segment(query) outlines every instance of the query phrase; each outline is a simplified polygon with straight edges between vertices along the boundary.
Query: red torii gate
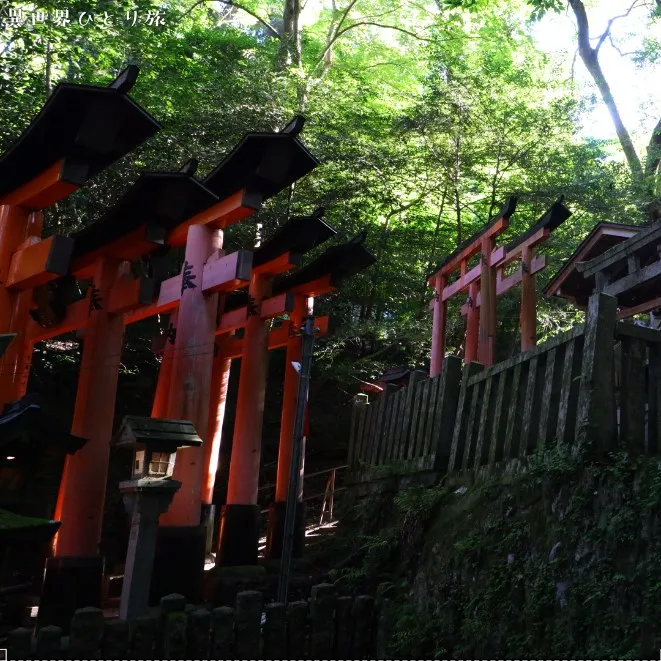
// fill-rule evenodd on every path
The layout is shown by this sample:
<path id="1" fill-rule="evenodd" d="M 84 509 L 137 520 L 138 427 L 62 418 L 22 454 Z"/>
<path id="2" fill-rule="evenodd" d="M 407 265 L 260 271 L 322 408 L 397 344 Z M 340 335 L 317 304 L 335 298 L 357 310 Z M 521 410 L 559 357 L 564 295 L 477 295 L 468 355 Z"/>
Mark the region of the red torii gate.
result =
<path id="1" fill-rule="evenodd" d="M 546 267 L 546 257 L 534 255 L 535 248 L 549 237 L 551 233 L 572 214 L 562 203 L 562 197 L 526 232 L 506 247 L 496 247 L 495 238 L 509 228 L 509 220 L 516 208 L 517 200 L 513 196 L 507 202 L 497 217 L 482 230 L 471 237 L 442 262 L 428 280 L 428 284 L 434 287 L 432 343 L 430 377 L 440 374 L 445 351 L 445 340 L 447 317 L 447 301 L 453 296 L 468 290 L 468 302 L 461 307 L 461 314 L 467 318 L 464 360 L 468 363 L 477 360 L 485 366 L 492 366 L 495 360 L 496 312 L 496 298 L 521 283 L 521 307 L 520 311 L 521 351 L 527 351 L 536 345 L 536 303 L 535 274 Z M 504 269 L 517 259 L 521 261 L 520 269 L 506 277 Z M 480 263 L 468 271 L 468 261 L 480 253 Z M 448 280 L 458 270 L 459 278 L 448 284 Z"/>

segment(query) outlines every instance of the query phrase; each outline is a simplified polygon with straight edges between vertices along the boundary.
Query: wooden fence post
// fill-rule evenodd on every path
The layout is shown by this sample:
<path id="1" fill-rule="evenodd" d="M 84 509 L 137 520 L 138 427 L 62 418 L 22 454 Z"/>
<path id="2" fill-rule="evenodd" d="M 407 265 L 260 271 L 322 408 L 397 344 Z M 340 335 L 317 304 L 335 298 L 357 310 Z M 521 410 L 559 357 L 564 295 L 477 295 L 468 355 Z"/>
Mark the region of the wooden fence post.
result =
<path id="1" fill-rule="evenodd" d="M 645 452 L 645 426 L 646 382 L 645 364 L 646 356 L 646 345 L 644 341 L 629 337 L 621 337 L 622 377 L 620 395 L 620 440 L 630 452 L 638 454 Z"/>
<path id="2" fill-rule="evenodd" d="M 590 296 L 585 327 L 585 336 L 582 365 L 582 375 L 579 389 L 575 437 L 578 444 L 585 444 L 597 452 L 610 450 L 616 447 L 616 412 L 614 398 L 614 366 L 613 347 L 616 324 L 617 298 L 605 294 L 597 293 Z"/>
<path id="3" fill-rule="evenodd" d="M 358 393 L 353 398 L 348 455 L 348 477 L 353 477 L 357 471 L 360 458 L 360 453 L 364 431 L 364 419 L 369 402 L 368 395 L 364 393 Z"/>
<path id="4" fill-rule="evenodd" d="M 261 652 L 261 628 L 262 596 L 261 592 L 251 590 L 238 593 L 236 600 L 235 631 L 235 650 L 236 658 L 243 659 L 259 659 Z"/>
<path id="5" fill-rule="evenodd" d="M 440 379 L 433 418 L 431 436 L 433 459 L 433 469 L 443 473 L 447 472 L 451 449 L 454 429 L 457 413 L 462 373 L 462 362 L 460 357 L 449 355 L 444 358 Z"/>
<path id="6" fill-rule="evenodd" d="M 661 449 L 661 345 L 657 344 L 649 345 L 648 386 L 648 430 L 646 450 L 651 454 L 657 454 Z"/>
<path id="7" fill-rule="evenodd" d="M 466 437 L 468 429 L 467 423 L 471 406 L 471 393 L 468 384 L 470 378 L 483 370 L 483 365 L 475 361 L 464 365 L 458 400 L 456 417 L 453 432 L 452 444 L 448 464 L 447 472 L 455 472 L 461 468 L 464 456 L 465 447 L 468 440 Z"/>
<path id="8" fill-rule="evenodd" d="M 411 432 L 416 392 L 421 381 L 427 378 L 427 373 L 419 370 L 413 370 L 409 376 L 409 380 L 406 392 L 406 398 L 400 431 L 396 440 L 397 444 L 397 458 L 404 460 L 408 458 L 411 441 Z"/>

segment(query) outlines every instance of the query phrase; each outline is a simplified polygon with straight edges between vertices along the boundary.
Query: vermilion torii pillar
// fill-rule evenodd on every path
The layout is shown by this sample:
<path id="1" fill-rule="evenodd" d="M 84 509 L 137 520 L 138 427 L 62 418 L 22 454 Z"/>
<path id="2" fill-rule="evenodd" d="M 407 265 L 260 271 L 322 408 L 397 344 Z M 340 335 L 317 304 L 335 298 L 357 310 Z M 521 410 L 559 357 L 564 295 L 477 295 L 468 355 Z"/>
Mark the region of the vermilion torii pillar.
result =
<path id="1" fill-rule="evenodd" d="M 275 502 L 270 506 L 267 532 L 266 555 L 269 559 L 280 558 L 282 548 L 285 511 L 290 479 L 290 469 L 293 447 L 295 422 L 299 383 L 299 375 L 293 363 L 301 364 L 302 356 L 302 343 L 300 333 L 296 333 L 293 329 L 300 329 L 306 317 L 313 314 L 313 297 L 297 295 L 290 321 L 291 336 L 287 342 L 284 385 L 275 492 Z M 305 515 L 303 501 L 303 482 L 301 478 L 297 498 L 297 508 L 295 520 L 294 556 L 301 556 L 305 532 Z M 301 448 L 302 457 L 300 473 L 304 474 L 305 446 Z"/>

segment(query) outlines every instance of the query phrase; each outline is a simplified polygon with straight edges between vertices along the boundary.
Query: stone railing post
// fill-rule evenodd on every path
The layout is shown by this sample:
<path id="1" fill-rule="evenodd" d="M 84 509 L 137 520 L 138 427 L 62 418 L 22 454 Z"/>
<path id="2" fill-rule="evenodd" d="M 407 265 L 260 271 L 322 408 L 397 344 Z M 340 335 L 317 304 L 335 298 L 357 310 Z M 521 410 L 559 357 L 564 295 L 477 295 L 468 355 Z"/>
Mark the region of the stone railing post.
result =
<path id="1" fill-rule="evenodd" d="M 335 628 L 334 612 L 335 606 L 335 587 L 331 584 L 320 584 L 312 587 L 310 602 L 310 622 L 311 626 L 310 641 L 310 656 L 314 659 L 332 658 Z"/>
<path id="2" fill-rule="evenodd" d="M 98 608 L 88 607 L 76 610 L 72 618 L 69 639 L 69 650 L 72 658 L 98 658 L 103 637 L 104 631 L 104 620 L 103 611 Z"/>
<path id="3" fill-rule="evenodd" d="M 244 591 L 237 594 L 236 602 L 235 627 L 235 659 L 258 659 L 261 652 L 261 629 L 262 595 L 259 591 Z"/>
<path id="4" fill-rule="evenodd" d="M 234 624 L 235 612 L 233 608 L 224 606 L 215 608 L 212 612 L 213 628 L 211 647 L 211 658 L 216 659 L 228 659 L 233 658 L 234 636 Z"/>

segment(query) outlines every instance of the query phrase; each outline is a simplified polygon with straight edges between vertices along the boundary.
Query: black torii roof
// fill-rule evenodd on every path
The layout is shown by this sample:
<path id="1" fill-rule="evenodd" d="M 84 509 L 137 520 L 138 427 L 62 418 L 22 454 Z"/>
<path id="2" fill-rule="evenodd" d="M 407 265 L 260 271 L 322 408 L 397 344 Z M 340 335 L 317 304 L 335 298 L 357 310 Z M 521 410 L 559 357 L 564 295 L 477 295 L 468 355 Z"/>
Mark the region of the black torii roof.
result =
<path id="1" fill-rule="evenodd" d="M 154 225 L 167 230 L 175 227 L 182 222 L 217 202 L 218 198 L 189 172 L 155 172 L 142 174 L 113 207 L 109 209 L 99 221 L 73 234 L 75 241 L 73 252 L 74 258 L 92 251 L 126 234 L 144 224 Z"/>
<path id="2" fill-rule="evenodd" d="M 297 138 L 305 120 L 301 116 L 295 118 L 280 132 L 249 132 L 206 178 L 203 183 L 222 200 L 244 188 L 261 193 L 264 200 L 273 196 L 310 172 L 320 163 Z"/>
<path id="3" fill-rule="evenodd" d="M 376 262 L 376 258 L 362 245 L 363 235 L 360 241 L 355 239 L 347 243 L 331 247 L 309 264 L 292 274 L 279 278 L 273 286 L 273 295 L 285 292 L 292 288 L 318 279 L 328 274 L 336 287 L 343 280 L 354 275 L 367 268 Z"/>
<path id="4" fill-rule="evenodd" d="M 289 251 L 300 254 L 304 254 L 334 236 L 338 232 L 322 220 L 324 209 L 319 207 L 310 216 L 294 216 L 284 223 L 268 241 L 254 251 L 253 256 L 253 266 L 258 266 L 264 264 Z"/>
<path id="5" fill-rule="evenodd" d="M 160 123 L 127 95 L 138 76 L 138 68 L 132 65 L 107 87 L 61 83 L 53 91 L 41 110 L 18 138 L 0 158 L 0 197 L 20 187 L 63 158 L 68 172 L 75 173 L 75 183 L 80 185 L 125 155 L 160 130 Z"/>

